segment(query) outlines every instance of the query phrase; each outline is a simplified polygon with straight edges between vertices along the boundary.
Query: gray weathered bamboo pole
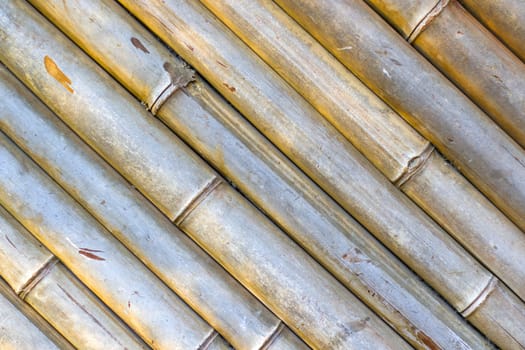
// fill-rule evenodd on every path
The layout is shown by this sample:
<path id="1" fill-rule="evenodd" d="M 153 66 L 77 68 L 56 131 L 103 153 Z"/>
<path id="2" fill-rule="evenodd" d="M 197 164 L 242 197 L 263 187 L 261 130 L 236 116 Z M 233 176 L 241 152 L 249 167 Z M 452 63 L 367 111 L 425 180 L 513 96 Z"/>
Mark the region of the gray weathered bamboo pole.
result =
<path id="1" fill-rule="evenodd" d="M 32 350 L 36 349 L 49 350 L 56 350 L 61 349 L 54 343 L 13 304 L 9 300 L 0 288 L 0 348 L 7 350 Z"/>
<path id="2" fill-rule="evenodd" d="M 61 333 L 69 342 L 77 348 L 102 349 L 146 349 L 145 345 L 129 332 L 128 328 L 115 318 L 105 306 L 63 266 L 60 262 L 8 213 L 0 206 L 0 231 L 3 235 L 0 239 L 0 273 L 15 292 Z"/>
<path id="3" fill-rule="evenodd" d="M 211 10 L 314 106 L 386 176 L 400 187 L 448 232 L 525 300 L 525 235 L 465 179 L 450 167 L 442 157 L 416 132 L 303 30 L 276 5 L 268 1 L 246 0 L 200 0 Z M 418 183 L 424 183 L 431 187 L 439 187 L 440 191 L 431 191 Z"/>
<path id="4" fill-rule="evenodd" d="M 185 235 L 133 188 L 54 116 L 52 112 L 5 69 L 0 68 L 0 94 L 4 110 L 0 118 L 0 128 L 10 137 L 96 218 L 187 303 L 237 348 L 257 349 L 271 337 L 281 322 L 276 317 Z"/>
<path id="5" fill-rule="evenodd" d="M 359 78 L 425 137 L 498 207 L 523 230 L 525 229 L 525 151 L 520 147 L 434 67 L 405 42 L 395 31 L 361 0 L 328 0 L 321 2 L 309 0 L 274 0 Z"/>
<path id="6" fill-rule="evenodd" d="M 1 133 L 0 145 L 0 203 L 41 242 L 49 249 L 90 289 L 140 336 L 153 348 L 186 349 L 197 349 L 213 334 L 213 330 L 167 288 L 128 251 L 90 216 L 37 166 Z"/>
<path id="7" fill-rule="evenodd" d="M 525 62 L 525 26 L 525 8 L 522 0 L 459 0 L 473 15 L 497 36 L 524 62 Z"/>
<path id="8" fill-rule="evenodd" d="M 72 43 L 63 37 L 37 14 L 22 15 L 16 11 L 12 2 L 2 5 L 0 34 L 3 38 L 0 52 L 1 60 L 86 141 L 139 189 L 147 194 L 160 207 L 243 284 L 313 347 L 358 348 L 374 347 L 398 349 L 408 349 L 408 345 L 302 250 L 287 237 L 243 197 L 220 179 L 215 173 L 164 126 L 147 114 L 139 104 Z M 202 221 L 194 218 L 202 215 L 208 219 Z M 30 43 L 30 36 L 39 43 Z"/>
<path id="9" fill-rule="evenodd" d="M 465 253 L 455 242 L 420 210 L 389 183 L 317 113 L 287 85 L 282 81 L 230 32 L 200 6 L 194 2 L 178 1 L 160 2 L 120 1 L 129 10 L 194 66 L 225 96 L 297 164 L 420 275 L 451 302 L 458 311 L 465 311 L 491 284 L 486 270 Z M 517 337 L 521 336 L 518 324 L 510 325 L 505 317 L 500 324 Z M 485 314 L 485 323 L 477 321 L 478 328 L 493 327 L 493 320 Z M 518 313 L 524 313 L 523 303 L 507 289 L 516 304 Z"/>
<path id="10" fill-rule="evenodd" d="M 117 6 L 109 2 L 69 3 L 66 8 L 62 2 L 32 0 L 33 4 L 57 25 L 91 56 L 97 58 L 100 65 L 113 74 L 120 82 L 148 105 L 155 104 L 160 117 L 187 142 L 220 170 L 330 271 L 402 334 L 414 344 L 426 347 L 427 337 L 444 347 L 452 347 L 458 342 L 476 349 L 486 347 L 476 336 L 457 321 L 456 316 L 443 308 L 419 282 L 376 244 L 365 238 L 369 236 L 307 179 L 303 176 L 230 107 L 198 78 L 180 93 L 176 93 L 163 104 L 152 102 L 160 100 L 150 91 L 163 91 L 156 85 L 165 83 L 163 76 L 168 74 L 163 67 L 168 62 L 173 68 L 182 65 L 167 50 Z M 99 41 L 99 37 L 110 37 L 114 45 Z M 349 253 L 360 252 L 359 259 L 351 259 Z M 33 121 L 27 120 L 21 125 L 33 125 Z M 158 83 L 149 77 L 158 77 Z M 150 84 L 149 89 L 140 84 Z M 369 261 L 363 265 L 358 260 Z M 391 306 L 385 308 L 385 301 Z M 102 5 L 107 8 L 100 12 Z M 357 274 L 359 279 L 350 277 Z M 274 193 L 280 194 L 276 200 Z"/>
<path id="11" fill-rule="evenodd" d="M 77 349 L 67 340 L 49 323 L 27 303 L 18 296 L 3 278 L 0 277 L 0 295 L 2 295 L 12 304 L 44 334 L 61 350 L 72 350 Z"/>
<path id="12" fill-rule="evenodd" d="M 494 120 L 501 127 L 523 147 L 525 147 L 525 65 L 495 37 L 487 30 L 455 0 L 410 1 L 404 0 L 390 1 L 386 7 L 384 0 L 365 0 L 373 7 L 403 35 L 408 41 Z M 414 24 L 414 15 L 411 11 L 405 12 L 406 8 L 411 6 L 418 15 Z M 427 9 L 431 3 L 435 3 L 434 7 Z"/>

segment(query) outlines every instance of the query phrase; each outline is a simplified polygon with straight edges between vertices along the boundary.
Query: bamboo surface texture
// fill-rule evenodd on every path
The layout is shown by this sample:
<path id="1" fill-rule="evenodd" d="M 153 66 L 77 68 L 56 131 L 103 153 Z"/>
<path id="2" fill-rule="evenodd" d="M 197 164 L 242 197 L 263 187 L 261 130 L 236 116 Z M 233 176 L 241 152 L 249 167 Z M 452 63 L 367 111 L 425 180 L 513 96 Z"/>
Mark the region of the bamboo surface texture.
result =
<path id="1" fill-rule="evenodd" d="M 525 300 L 525 235 L 465 179 L 450 167 L 442 157 L 426 141 L 375 95 L 273 3 L 256 0 L 200 0 L 211 10 L 314 106 L 386 176 L 395 183 L 456 239 Z M 525 91 L 525 87 L 515 91 Z M 455 212 L 462 215 L 451 215 Z"/>
<path id="2" fill-rule="evenodd" d="M 366 0 L 389 22 L 420 52 L 494 120 L 501 127 L 523 147 L 525 147 L 525 70 L 525 64 L 503 45 L 456 1 L 439 1 L 435 7 L 425 13 L 428 7 L 427 2 L 399 0 L 392 1 L 387 8 L 382 0 Z M 408 2 L 412 6 L 420 5 L 418 21 L 415 25 L 411 24 L 412 12 L 404 12 Z"/>
<path id="3" fill-rule="evenodd" d="M 4 295 L 4 291 L 0 290 L 0 348 L 7 350 L 31 350 L 35 349 L 50 350 L 56 350 L 60 349 L 28 318 Z"/>
<path id="4" fill-rule="evenodd" d="M 373 347 L 402 349 L 410 347 L 352 295 L 234 190 L 223 182 L 217 175 L 160 123 L 153 119 L 127 94 L 74 46 L 35 14 L 13 13 L 17 4 L 11 2 L 3 6 L 1 60 L 70 126 L 130 181 L 156 203 L 190 235 L 253 293 L 312 346 L 323 348 L 360 348 Z M 46 70 L 46 56 L 56 64 Z M 37 32 L 36 45 L 27 40 Z M 24 22 L 22 26 L 16 24 L 18 20 Z M 9 30 L 14 25 L 18 30 Z"/>
<path id="5" fill-rule="evenodd" d="M 12 304 L 44 334 L 61 350 L 72 350 L 77 349 L 67 340 L 49 323 L 27 303 L 18 296 L 4 279 L 0 277 L 0 295 L 2 295 Z"/>
<path id="6" fill-rule="evenodd" d="M 0 207 L 0 231 L 4 235 L 0 242 L 0 269 L 2 276 L 17 294 L 30 305 L 70 342 L 75 348 L 98 349 L 146 349 L 145 345 L 133 335 L 125 325 L 120 321 L 88 290 L 44 247 L 10 215 Z"/>
<path id="7" fill-rule="evenodd" d="M 197 77 L 197 82 L 192 83 L 181 92 L 175 94 L 159 107 L 159 116 L 188 143 L 221 170 L 259 206 L 269 214 L 282 227 L 298 241 L 364 301 L 411 341 L 421 345 L 425 339 L 421 334 L 444 346 L 461 342 L 476 348 L 484 347 L 471 332 L 465 332 L 452 314 L 444 310 L 416 281 L 377 245 L 356 237 L 369 235 L 346 218 L 335 205 L 311 185 L 305 177 L 300 177 L 295 169 L 281 156 L 252 129 Z M 151 96 L 150 91 L 161 90 L 153 86 L 148 90 L 136 83 L 146 79 L 128 79 L 132 76 L 160 76 L 167 61 L 173 66 L 182 65 L 174 58 L 169 56 L 166 49 L 132 22 L 129 15 L 107 2 L 92 2 L 84 5 L 68 4 L 67 11 L 61 2 L 49 1 L 44 2 L 32 1 L 38 9 L 57 24 L 105 68 L 139 98 Z M 91 21 L 96 19 L 102 4 L 110 8 L 111 17 L 93 31 Z M 115 45 L 97 41 L 99 37 L 113 36 L 115 26 L 122 40 L 111 40 Z M 327 209 L 338 216 L 348 228 L 344 229 L 328 218 Z M 348 252 L 360 252 L 358 259 L 350 259 Z M 349 242 L 345 232 L 353 232 L 353 239 Z M 133 41 L 142 43 L 139 53 Z M 349 278 L 350 274 L 358 274 L 359 280 Z M 301 188 L 287 183 L 303 184 Z M 323 207 L 315 206 L 311 202 L 321 203 Z M 276 193 L 280 194 L 277 201 L 272 195 Z M 444 324 L 435 317 L 444 317 Z M 152 57 L 148 62 L 141 56 Z M 384 302 L 390 305 L 385 311 Z M 35 124 L 28 120 L 24 124 Z M 365 265 L 358 261 L 369 261 Z M 315 232 L 325 232 L 321 236 Z M 353 263 L 347 268 L 349 260 Z"/>
<path id="8" fill-rule="evenodd" d="M 481 22 L 505 43 L 525 63 L 525 28 L 525 8 L 522 0 L 460 0 L 461 3 Z"/>
<path id="9" fill-rule="evenodd" d="M 274 333 L 280 322 L 273 314 L 250 294 L 194 243 L 158 211 L 88 147 L 84 144 L 66 127 L 37 99 L 11 75 L 4 70 L 0 75 L 0 97 L 5 101 L 3 114 L 0 120 L 0 127 L 64 188 L 172 289 L 229 341 L 238 348 L 258 348 Z"/>
<path id="10" fill-rule="evenodd" d="M 369 7 L 361 1 L 330 0 L 321 2 L 306 0 L 293 1 L 285 0 L 274 0 L 360 79 L 434 145 L 482 192 L 523 230 L 525 225 L 525 151 L 498 127 L 477 107 L 421 56 Z"/>
<path id="11" fill-rule="evenodd" d="M 213 17 L 208 14 L 195 2 L 175 1 L 159 3 L 132 1 L 121 1 L 125 6 L 199 71 L 254 124 L 297 164 L 315 180 L 399 256 L 453 304 L 459 311 L 463 311 L 476 300 L 489 284 L 493 277 L 456 245 L 445 233 L 381 176 L 333 129 L 269 69 L 263 64 Z M 486 318 L 484 323 L 475 324 L 480 328 L 494 326 L 492 319 Z M 507 289 L 517 306 L 516 310 L 523 309 L 522 302 Z M 515 332 L 515 328 L 509 326 L 508 331 Z M 183 32 L 176 28 L 187 28 Z"/>

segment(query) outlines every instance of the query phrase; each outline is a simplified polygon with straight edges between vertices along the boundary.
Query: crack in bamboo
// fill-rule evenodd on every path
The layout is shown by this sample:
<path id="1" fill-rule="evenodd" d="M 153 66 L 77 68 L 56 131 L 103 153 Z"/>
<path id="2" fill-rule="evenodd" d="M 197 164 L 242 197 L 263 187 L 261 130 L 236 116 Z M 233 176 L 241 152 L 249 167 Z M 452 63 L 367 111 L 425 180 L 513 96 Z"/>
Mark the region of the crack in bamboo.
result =
<path id="1" fill-rule="evenodd" d="M 406 40 L 411 44 L 427 26 L 431 24 L 434 19 L 444 10 L 449 3 L 449 0 L 439 0 L 437 4 L 431 9 L 415 27 L 409 35 Z"/>
<path id="2" fill-rule="evenodd" d="M 214 177 L 200 192 L 196 194 L 194 198 L 192 198 L 188 205 L 182 209 L 180 213 L 173 221 L 177 226 L 181 225 L 188 215 L 194 210 L 214 191 L 220 184 L 224 183 L 222 179 L 218 177 Z"/>
<path id="3" fill-rule="evenodd" d="M 396 187 L 400 188 L 404 185 L 423 169 L 427 163 L 435 149 L 432 144 L 428 143 L 424 150 L 418 155 L 411 158 L 397 179 L 396 178 L 393 182 Z"/>
<path id="4" fill-rule="evenodd" d="M 34 273 L 26 282 L 20 289 L 18 293 L 20 298 L 24 301 L 27 296 L 38 284 L 44 278 L 49 274 L 54 267 L 59 261 L 55 256 L 51 256 L 43 265 L 43 266 Z"/>

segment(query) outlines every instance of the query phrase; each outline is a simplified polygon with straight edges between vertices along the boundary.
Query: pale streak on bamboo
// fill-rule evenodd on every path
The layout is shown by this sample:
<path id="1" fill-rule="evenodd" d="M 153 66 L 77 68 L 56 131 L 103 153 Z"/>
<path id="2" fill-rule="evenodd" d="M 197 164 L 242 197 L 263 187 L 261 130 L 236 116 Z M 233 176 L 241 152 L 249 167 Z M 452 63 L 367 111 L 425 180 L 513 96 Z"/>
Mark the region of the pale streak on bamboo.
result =
<path id="1" fill-rule="evenodd" d="M 499 208 L 521 228 L 525 229 L 525 151 L 506 134 L 434 67 L 405 42 L 397 33 L 365 4 L 357 0 L 330 0 L 319 2 L 308 0 L 274 0 L 335 56 L 417 130 L 437 147 L 444 156 L 448 159 Z M 356 49 L 339 51 L 338 47 L 351 46 Z M 392 60 L 401 64 L 393 67 Z"/>
<path id="2" fill-rule="evenodd" d="M 262 209 L 267 213 L 297 241 L 341 281 L 398 330 L 414 343 L 422 344 L 420 331 L 446 347 L 464 341 L 475 349 L 484 348 L 487 344 L 463 326 L 457 317 L 445 309 L 421 283 L 415 281 L 414 276 L 400 266 L 390 254 L 366 237 L 367 233 L 344 213 L 269 144 L 211 89 L 197 77 L 195 82 L 170 98 L 159 110 L 159 116 L 189 144 L 202 154 L 230 179 Z M 61 3 L 50 1 L 41 2 L 33 0 L 33 4 L 72 38 L 104 67 L 110 72 L 116 72 L 116 78 L 140 99 L 149 92 L 127 76 L 144 75 L 157 76 L 167 62 L 174 66 L 181 66 L 180 62 L 169 55 L 166 49 L 141 27 L 136 25 L 129 15 L 109 2 L 111 16 L 103 23 L 110 23 L 91 31 L 91 22 L 82 18 L 96 19 L 97 15 L 94 10 L 100 6 L 96 3 L 69 4 L 67 13 Z M 144 45 L 151 59 L 146 66 L 143 60 L 126 59 L 137 55 L 137 46 L 127 43 L 115 47 L 96 40 L 101 37 L 114 35 L 114 26 L 124 43 L 130 36 Z M 117 75 L 122 70 L 128 71 L 125 75 Z M 153 85 L 150 90 L 158 90 Z M 347 238 L 351 232 L 352 240 Z M 351 278 L 354 274 L 360 278 Z"/>
<path id="3" fill-rule="evenodd" d="M 468 96 L 520 145 L 525 148 L 525 65 L 495 37 L 482 26 L 455 0 L 450 1 L 440 1 L 437 7 L 425 14 L 426 3 L 421 1 L 394 0 L 390 7 L 385 10 L 383 1 L 375 0 L 365 0 L 370 4 L 388 21 L 397 29 L 408 27 L 408 31 L 403 30 L 402 33 L 411 43 L 422 54 Z M 419 25 L 411 26 L 412 14 L 403 12 L 408 3 L 420 10 Z"/>
<path id="4" fill-rule="evenodd" d="M 56 350 L 60 349 L 24 314 L 4 296 L 3 292 L 0 288 L 0 348 L 4 350 L 32 350 L 36 349 L 47 350 Z"/>
<path id="5" fill-rule="evenodd" d="M 179 230 L 121 177 L 63 124 L 56 117 L 53 113 L 13 76 L 0 66 L 0 96 L 4 102 L 4 112 L 0 118 L 0 128 L 28 154 L 95 217 L 188 304 L 237 348 L 258 349 L 272 333 L 279 323 L 278 319 L 193 242 Z"/>
<path id="6" fill-rule="evenodd" d="M 522 0 L 459 0 L 475 17 L 489 29 L 513 51 L 524 63 L 525 61 L 525 25 L 525 8 Z"/>
<path id="7" fill-rule="evenodd" d="M 15 292 L 30 305 L 69 341 L 73 345 L 78 348 L 101 349 L 146 349 L 145 345 L 128 331 L 130 330 L 113 316 L 106 307 L 61 264 L 56 262 L 54 256 L 9 214 L 0 206 L 0 230 L 4 235 L 4 239 L 0 239 L 0 273 Z M 19 272 L 22 278 L 13 276 L 15 272 Z"/>
<path id="8" fill-rule="evenodd" d="M 91 217 L 70 197 L 25 155 L 2 134 L 0 152 L 1 173 L 0 188 L 0 201 L 5 208 L 64 263 L 75 275 L 154 349 L 164 348 L 177 349 L 196 349 L 209 337 L 213 330 L 163 284 L 97 222 Z"/>
<path id="9" fill-rule="evenodd" d="M 299 92 L 386 176 L 406 193 L 457 240 L 516 292 L 525 301 L 525 235 L 465 179 L 449 166 L 442 157 L 433 151 L 433 147 L 355 77 L 280 9 L 273 3 L 263 1 L 215 0 L 200 0 L 211 10 Z M 439 187 L 441 191 L 430 191 L 421 186 L 411 184 L 411 179 L 420 172 L 419 181 Z M 406 19 L 408 24 L 415 12 L 422 17 L 426 15 L 423 9 L 409 8 Z M 460 209 L 461 215 L 450 215 L 450 208 Z M 435 8 L 433 2 L 426 2 L 427 8 Z M 422 19 L 416 17 L 412 22 L 419 23 Z M 382 6 L 389 5 L 381 1 Z M 411 1 L 412 7 L 417 3 Z"/>
<path id="10" fill-rule="evenodd" d="M 159 205 L 167 214 L 182 213 L 217 175 L 163 125 L 154 119 L 128 94 L 72 43 L 34 13 L 24 16 L 12 14 L 14 7 L 3 5 L 12 15 L 0 16 L 2 41 L 1 60 L 86 141 L 138 188 L 165 205 Z M 186 217 L 182 224 L 187 232 L 230 272 L 300 336 L 315 347 L 350 348 L 376 347 L 390 349 L 409 349 L 408 345 L 375 315 L 235 190 L 221 182 L 209 196 Z M 53 51 L 59 69 L 71 80 L 74 93 L 68 91 L 46 71 L 41 58 Z M 186 194 L 189 187 L 193 191 L 185 200 L 171 201 L 174 195 Z M 190 220 L 201 215 L 208 217 L 207 222 Z M 221 211 L 206 214 L 207 208 Z M 31 44 L 31 36 L 39 43 Z M 175 164 L 169 163 L 176 154 Z M 163 310 L 163 306 L 148 308 Z M 213 217 L 215 222 L 212 226 L 209 219 Z M 23 17 L 23 24 L 15 25 Z M 16 40 L 17 35 L 25 40 Z M 8 28 L 16 26 L 16 31 Z M 198 179 L 208 179 L 204 183 Z"/>

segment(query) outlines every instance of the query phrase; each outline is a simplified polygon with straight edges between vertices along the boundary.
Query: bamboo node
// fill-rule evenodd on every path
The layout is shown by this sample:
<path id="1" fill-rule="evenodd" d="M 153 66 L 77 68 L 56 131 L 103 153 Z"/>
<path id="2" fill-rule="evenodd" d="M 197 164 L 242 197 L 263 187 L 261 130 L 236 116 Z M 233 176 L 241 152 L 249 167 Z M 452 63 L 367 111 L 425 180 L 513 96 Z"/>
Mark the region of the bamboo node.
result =
<path id="1" fill-rule="evenodd" d="M 163 89 L 159 95 L 150 106 L 150 110 L 152 114 L 156 115 L 158 111 L 162 106 L 174 93 L 180 89 L 185 87 L 191 82 L 195 80 L 195 71 L 191 69 L 185 65 L 181 64 L 172 64 L 166 61 L 163 65 L 163 69 L 169 74 L 171 82 Z"/>
<path id="2" fill-rule="evenodd" d="M 265 341 L 262 345 L 259 350 L 267 350 L 274 342 L 279 336 L 285 327 L 285 324 L 281 321 L 280 320 L 277 326 L 273 332 Z"/>
<path id="3" fill-rule="evenodd" d="M 407 39 L 408 43 L 412 43 L 427 26 L 431 24 L 431 23 L 445 8 L 448 4 L 450 0 L 440 0 L 415 27 L 409 35 Z"/>
<path id="4" fill-rule="evenodd" d="M 197 208 L 199 204 L 203 202 L 221 183 L 223 183 L 222 179 L 218 177 L 214 177 L 190 202 L 186 207 L 182 209 L 181 213 L 174 219 L 174 222 L 177 226 L 181 225 L 184 220 L 193 210 Z"/>
<path id="5" fill-rule="evenodd" d="M 492 275 L 486 287 L 482 291 L 472 302 L 465 310 L 461 312 L 462 316 L 467 319 L 470 315 L 474 312 L 486 301 L 489 296 L 495 289 L 499 280 Z"/>
<path id="6" fill-rule="evenodd" d="M 43 266 L 34 273 L 19 290 L 18 294 L 23 301 L 29 293 L 35 288 L 42 279 L 46 277 L 58 262 L 58 260 L 55 256 L 51 256 L 43 265 Z"/>
<path id="7" fill-rule="evenodd" d="M 422 170 L 427 163 L 435 148 L 429 143 L 425 148 L 422 153 L 410 159 L 400 176 L 395 180 L 394 179 L 394 183 L 399 189 L 408 181 L 414 176 Z"/>

